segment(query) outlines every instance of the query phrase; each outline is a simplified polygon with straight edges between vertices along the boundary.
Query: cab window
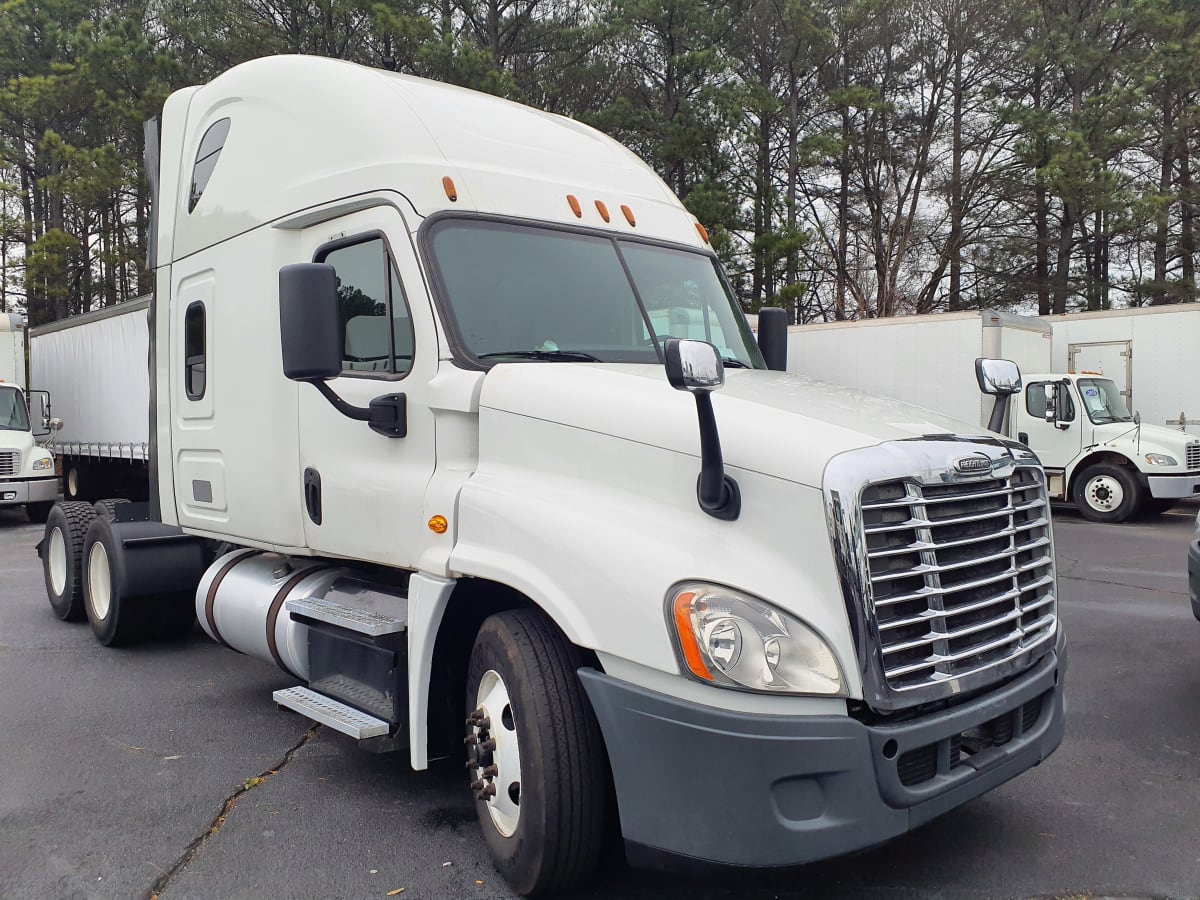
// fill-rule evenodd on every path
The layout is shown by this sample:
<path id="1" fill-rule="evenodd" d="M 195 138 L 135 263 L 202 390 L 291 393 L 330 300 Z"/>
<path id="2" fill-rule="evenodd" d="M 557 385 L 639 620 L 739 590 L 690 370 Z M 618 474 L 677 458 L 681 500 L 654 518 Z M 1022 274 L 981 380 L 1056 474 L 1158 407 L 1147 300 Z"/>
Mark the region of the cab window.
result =
<path id="1" fill-rule="evenodd" d="M 1045 385 L 1055 383 L 1043 381 L 1030 383 L 1026 388 L 1025 396 L 1027 413 L 1032 417 L 1044 420 L 1047 407 Z M 1058 421 L 1070 422 L 1075 420 L 1075 406 L 1070 390 L 1060 383 L 1060 390 L 1066 397 L 1066 416 Z"/>
<path id="2" fill-rule="evenodd" d="M 317 256 L 317 261 L 333 266 L 336 276 L 339 313 L 339 334 L 343 351 L 342 372 L 366 375 L 403 375 L 412 369 L 414 335 L 407 300 L 386 244 L 381 236 L 368 236 L 360 240 L 330 248 Z"/>

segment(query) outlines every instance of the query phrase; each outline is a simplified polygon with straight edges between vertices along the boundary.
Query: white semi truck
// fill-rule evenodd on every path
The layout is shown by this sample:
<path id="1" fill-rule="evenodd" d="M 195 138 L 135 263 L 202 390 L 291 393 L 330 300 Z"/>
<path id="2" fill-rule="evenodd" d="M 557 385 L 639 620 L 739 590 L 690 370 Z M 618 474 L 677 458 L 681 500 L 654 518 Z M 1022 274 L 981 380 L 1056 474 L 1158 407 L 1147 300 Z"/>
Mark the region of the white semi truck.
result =
<path id="1" fill-rule="evenodd" d="M 298 682 L 272 699 L 377 750 L 403 750 L 418 771 L 435 755 L 460 757 L 495 864 L 519 893 L 540 893 L 584 880 L 596 864 L 607 822 L 616 822 L 635 864 L 672 858 L 740 866 L 788 866 L 851 851 L 903 833 L 1039 764 L 1062 740 L 1065 654 L 1043 471 L 1027 448 L 967 423 L 783 373 L 786 327 L 766 315 L 757 346 L 698 223 L 645 164 L 607 136 L 562 118 L 461 89 L 330 60 L 291 56 L 256 60 L 170 97 L 146 136 L 154 196 L 149 503 L 105 509 L 68 501 L 53 510 L 40 548 L 51 606 L 64 620 L 86 616 L 105 645 L 185 632 L 196 616 L 212 639 L 281 667 Z"/>
<path id="2" fill-rule="evenodd" d="M 907 317 L 797 327 L 789 330 L 788 353 L 790 371 L 907 401 L 958 418 L 973 419 L 1033 449 L 1046 470 L 1051 499 L 1072 501 L 1084 516 L 1095 521 L 1122 522 L 1141 511 L 1161 513 L 1183 499 L 1200 495 L 1200 438 L 1155 422 L 1149 414 L 1135 415 L 1127 402 L 1132 384 L 1123 375 L 1120 383 L 1102 371 L 1102 359 L 1085 356 L 1082 341 L 1073 345 L 1061 328 L 1077 329 L 1079 324 L 987 311 Z M 1009 406 L 1007 416 L 993 420 L 991 400 L 981 403 L 975 380 L 975 360 L 980 357 L 1007 358 L 1018 363 L 1023 374 L 1023 395 Z M 1059 345 L 1076 347 L 1064 357 L 1075 369 L 1051 368 Z M 1187 321 L 1200 325 L 1199 308 Z M 1088 352 L 1101 352 L 1101 345 L 1088 343 Z M 1194 392 L 1194 382 L 1176 379 Z M 1152 395 L 1149 376 L 1144 398 Z"/>
<path id="3" fill-rule="evenodd" d="M 45 522 L 57 495 L 57 483 L 53 453 L 38 444 L 37 438 L 52 434 L 49 397 L 45 392 L 26 392 L 26 331 L 23 317 L 13 313 L 0 314 L 0 508 L 23 506 L 31 522 Z"/>

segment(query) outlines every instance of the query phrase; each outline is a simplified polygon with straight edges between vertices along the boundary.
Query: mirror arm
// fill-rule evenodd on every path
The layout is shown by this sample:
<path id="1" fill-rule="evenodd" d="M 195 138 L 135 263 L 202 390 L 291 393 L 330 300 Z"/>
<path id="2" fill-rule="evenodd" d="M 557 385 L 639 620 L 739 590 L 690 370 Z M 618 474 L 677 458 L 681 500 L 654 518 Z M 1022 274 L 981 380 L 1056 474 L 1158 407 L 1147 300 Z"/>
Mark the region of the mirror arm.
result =
<path id="1" fill-rule="evenodd" d="M 709 391 L 695 391 L 695 396 L 700 433 L 701 451 L 701 471 L 697 481 L 697 499 L 702 510 L 713 517 L 724 520 L 736 520 L 740 514 L 740 490 L 735 480 L 725 473 L 719 436 Z"/>
<path id="2" fill-rule="evenodd" d="M 1004 422 L 1010 401 L 1011 395 L 996 395 L 993 407 L 987 428 L 991 431 L 998 433 L 1003 433 Z"/>
<path id="3" fill-rule="evenodd" d="M 314 379 L 312 383 L 339 413 L 351 419 L 367 422 L 371 430 L 390 438 L 402 438 L 407 436 L 407 414 L 406 395 L 402 393 L 382 395 L 371 400 L 369 406 L 365 408 L 352 405 L 336 394 L 324 381 Z"/>
<path id="4" fill-rule="evenodd" d="M 362 421 L 370 421 L 371 413 L 369 408 L 358 407 L 349 403 L 336 394 L 324 381 L 315 380 L 311 382 L 339 413 L 351 419 Z"/>

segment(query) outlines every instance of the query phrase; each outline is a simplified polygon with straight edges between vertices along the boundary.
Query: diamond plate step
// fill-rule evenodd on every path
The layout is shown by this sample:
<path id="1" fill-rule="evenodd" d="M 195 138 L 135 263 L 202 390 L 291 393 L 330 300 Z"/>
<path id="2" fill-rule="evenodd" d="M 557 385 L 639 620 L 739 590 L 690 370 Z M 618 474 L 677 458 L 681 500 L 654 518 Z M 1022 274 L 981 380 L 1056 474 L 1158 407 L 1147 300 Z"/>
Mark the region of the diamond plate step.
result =
<path id="1" fill-rule="evenodd" d="M 285 609 L 291 613 L 327 623 L 373 637 L 406 631 L 406 622 L 370 611 L 349 607 L 320 598 L 296 598 L 285 601 Z"/>
<path id="2" fill-rule="evenodd" d="M 275 703 L 359 740 L 387 735 L 389 731 L 389 724 L 384 721 L 303 686 L 275 691 L 272 696 Z"/>

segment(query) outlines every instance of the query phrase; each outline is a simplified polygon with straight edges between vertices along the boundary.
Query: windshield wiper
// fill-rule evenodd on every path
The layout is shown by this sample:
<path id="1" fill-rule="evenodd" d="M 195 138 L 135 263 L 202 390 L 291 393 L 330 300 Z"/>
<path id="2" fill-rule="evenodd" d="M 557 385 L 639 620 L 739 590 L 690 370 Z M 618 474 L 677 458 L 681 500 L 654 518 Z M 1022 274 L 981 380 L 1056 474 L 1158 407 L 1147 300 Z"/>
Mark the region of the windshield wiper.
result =
<path id="1" fill-rule="evenodd" d="M 721 360 L 725 367 L 742 368 L 750 368 L 746 364 L 736 358 L 728 357 L 722 357 Z"/>
<path id="2" fill-rule="evenodd" d="M 479 359 L 507 357 L 553 361 L 576 361 L 599 362 L 599 357 L 580 351 L 560 350 L 511 350 L 509 351 L 491 352 L 477 355 Z"/>

